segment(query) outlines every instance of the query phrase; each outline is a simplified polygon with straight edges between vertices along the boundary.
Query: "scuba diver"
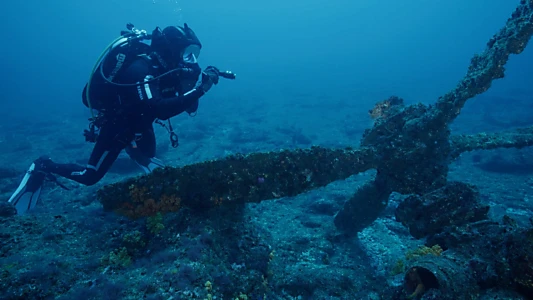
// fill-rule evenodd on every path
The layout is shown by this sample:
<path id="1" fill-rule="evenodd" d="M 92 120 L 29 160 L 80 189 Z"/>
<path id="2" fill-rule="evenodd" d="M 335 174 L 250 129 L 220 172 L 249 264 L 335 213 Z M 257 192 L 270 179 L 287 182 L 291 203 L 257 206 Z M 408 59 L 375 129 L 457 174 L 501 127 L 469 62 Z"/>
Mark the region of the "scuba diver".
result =
<path id="1" fill-rule="evenodd" d="M 202 71 L 197 61 L 202 45 L 193 30 L 186 24 L 182 26 L 169 26 L 163 29 L 158 27 L 150 34 L 136 28 L 131 24 L 127 24 L 128 31 L 122 31 L 121 36 L 112 42 L 97 61 L 89 79 L 82 92 L 83 103 L 90 109 L 92 115 L 88 129 L 84 133 L 86 140 L 95 144 L 86 166 L 74 164 L 62 164 L 53 162 L 51 158 L 43 156 L 32 163 L 19 186 L 8 201 L 15 206 L 18 214 L 22 214 L 33 208 L 39 198 L 42 185 L 45 179 L 57 182 L 62 188 L 67 188 L 58 182 L 54 174 L 77 182 L 84 185 L 92 185 L 102 179 L 123 149 L 147 173 L 165 165 L 155 155 L 156 144 L 153 126 L 155 121 L 169 130 L 172 146 L 177 147 L 178 141 L 169 119 L 184 112 L 194 114 L 198 108 L 200 98 L 219 82 L 219 77 L 234 79 L 234 74 L 228 71 L 222 72 L 211 65 Z M 168 127 L 161 120 L 169 120 Z"/>

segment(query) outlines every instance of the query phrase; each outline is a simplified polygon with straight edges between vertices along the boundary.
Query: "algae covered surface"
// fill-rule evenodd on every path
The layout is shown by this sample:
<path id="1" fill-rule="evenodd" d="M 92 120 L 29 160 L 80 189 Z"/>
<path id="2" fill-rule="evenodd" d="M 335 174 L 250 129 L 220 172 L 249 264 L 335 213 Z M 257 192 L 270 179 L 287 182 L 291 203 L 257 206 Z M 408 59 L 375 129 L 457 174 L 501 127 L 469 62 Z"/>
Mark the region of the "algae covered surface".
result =
<path id="1" fill-rule="evenodd" d="M 70 190 L 63 190 L 52 182 L 45 183 L 46 192 L 34 212 L 19 217 L 7 202 L 0 203 L 0 299 L 527 299 L 533 295 L 533 239 L 532 218 L 533 131 L 530 123 L 513 123 L 513 116 L 503 123 L 499 110 L 490 112 L 484 103 L 476 103 L 476 113 L 468 116 L 467 100 L 483 96 L 496 80 L 503 78 L 509 58 L 524 52 L 533 32 L 533 1 L 520 1 L 507 21 L 488 41 L 483 51 L 473 56 L 466 74 L 452 90 L 429 104 L 409 104 L 401 97 L 392 95 L 371 107 L 367 117 L 372 124 L 355 124 L 360 140 L 342 124 L 344 145 L 313 146 L 313 136 L 300 128 L 288 127 L 259 130 L 262 121 L 251 118 L 240 121 L 238 129 L 216 131 L 224 116 L 215 117 L 202 125 L 185 129 L 182 138 L 194 142 L 181 146 L 184 156 L 169 151 L 169 144 L 159 144 L 158 151 L 170 164 L 147 175 L 139 175 L 130 160 L 120 157 L 103 181 L 89 188 L 67 183 Z M 83 143 L 70 142 L 69 136 L 84 128 L 76 122 L 63 131 L 66 120 L 42 124 L 41 129 L 63 132 L 52 141 L 32 126 L 14 122 L 6 127 L 4 160 L 12 160 L 23 153 L 31 157 L 60 142 L 73 158 L 88 155 Z M 7 197 L 20 181 L 18 166 L 0 168 L 0 194 Z M 481 114 L 491 131 L 475 132 L 457 130 L 463 122 L 478 121 Z M 329 128 L 322 128 L 321 135 L 332 134 Z M 28 142 L 21 141 L 13 136 L 25 136 Z"/>

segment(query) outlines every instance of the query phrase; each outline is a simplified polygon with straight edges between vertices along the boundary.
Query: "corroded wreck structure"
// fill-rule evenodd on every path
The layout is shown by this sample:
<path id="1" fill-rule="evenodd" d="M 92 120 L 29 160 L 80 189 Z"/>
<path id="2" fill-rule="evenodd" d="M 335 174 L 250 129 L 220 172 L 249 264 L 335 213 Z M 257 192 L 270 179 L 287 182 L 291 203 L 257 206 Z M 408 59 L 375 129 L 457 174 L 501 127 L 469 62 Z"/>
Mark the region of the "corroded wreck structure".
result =
<path id="1" fill-rule="evenodd" d="M 484 52 L 474 56 L 466 75 L 453 90 L 439 98 L 433 106 L 420 104 L 405 106 L 401 98 L 392 97 L 377 104 L 370 113 L 377 119 L 372 129 L 366 130 L 358 149 L 330 149 L 318 147 L 307 149 L 230 156 L 219 160 L 209 161 L 178 168 L 163 168 L 149 175 L 106 186 L 99 191 L 99 198 L 105 209 L 112 210 L 133 218 L 178 210 L 182 206 L 205 209 L 221 205 L 232 205 L 293 196 L 370 169 L 377 170 L 376 177 L 358 189 L 334 218 L 336 228 L 348 235 L 354 234 L 373 222 L 386 206 L 391 192 L 409 195 L 396 211 L 397 219 L 409 227 L 416 238 L 427 238 L 429 244 L 439 244 L 446 250 L 441 257 L 425 257 L 409 266 L 405 276 L 407 291 L 413 297 L 420 297 L 424 293 L 441 293 L 441 297 L 468 298 L 476 294 L 479 288 L 487 289 L 495 287 L 515 289 L 525 294 L 533 294 L 533 230 L 513 227 L 507 223 L 497 224 L 486 221 L 488 208 L 480 205 L 475 187 L 447 181 L 448 165 L 462 153 L 480 149 L 519 148 L 533 145 L 533 127 L 489 134 L 463 135 L 452 135 L 448 126 L 460 113 L 467 100 L 488 90 L 493 80 L 504 78 L 504 67 L 511 54 L 519 54 L 524 50 L 533 32 L 533 0 L 522 0 L 503 28 L 490 39 Z M 468 278 L 459 287 L 450 274 Z"/>

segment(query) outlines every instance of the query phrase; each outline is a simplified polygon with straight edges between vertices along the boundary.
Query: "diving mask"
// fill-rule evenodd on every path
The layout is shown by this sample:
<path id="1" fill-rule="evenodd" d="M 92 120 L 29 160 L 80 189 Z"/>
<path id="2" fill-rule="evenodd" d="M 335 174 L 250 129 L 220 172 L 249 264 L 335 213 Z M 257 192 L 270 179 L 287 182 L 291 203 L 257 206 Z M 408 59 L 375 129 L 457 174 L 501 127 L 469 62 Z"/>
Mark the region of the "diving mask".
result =
<path id="1" fill-rule="evenodd" d="M 201 48 L 199 45 L 192 44 L 185 48 L 182 53 L 182 58 L 185 63 L 197 63 L 197 58 L 199 57 Z"/>

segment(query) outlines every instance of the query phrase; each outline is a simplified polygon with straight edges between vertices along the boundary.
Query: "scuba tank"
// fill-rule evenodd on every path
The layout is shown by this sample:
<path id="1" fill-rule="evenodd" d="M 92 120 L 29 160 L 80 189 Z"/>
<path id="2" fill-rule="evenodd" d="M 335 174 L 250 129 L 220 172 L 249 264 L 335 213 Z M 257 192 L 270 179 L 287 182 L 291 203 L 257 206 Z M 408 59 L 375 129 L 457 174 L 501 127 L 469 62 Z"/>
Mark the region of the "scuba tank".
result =
<path id="1" fill-rule="evenodd" d="M 113 81 L 118 77 L 120 77 L 121 71 L 127 68 L 134 59 L 140 55 L 150 53 L 150 46 L 146 41 L 152 37 L 143 30 L 136 30 L 133 24 L 129 23 L 126 26 L 128 31 L 121 31 L 121 35 L 114 40 L 106 47 L 97 60 L 82 93 L 82 101 L 84 105 L 90 109 L 91 117 L 89 120 L 89 130 L 84 130 L 85 140 L 89 142 L 95 142 L 98 136 L 100 127 L 107 121 L 105 114 L 106 111 L 112 111 L 117 108 L 120 103 L 117 94 L 117 87 L 120 85 Z"/>
<path id="2" fill-rule="evenodd" d="M 147 34 L 146 31 L 136 29 L 132 23 L 127 23 L 127 31 L 122 31 L 120 36 L 111 42 L 105 49 L 95 63 L 88 81 L 83 91 L 82 97 L 84 105 L 90 109 L 93 115 L 93 110 L 104 111 L 115 108 L 119 101 L 109 101 L 118 85 L 113 81 L 120 77 L 121 71 L 127 68 L 132 61 L 142 54 L 149 54 L 151 50 L 149 44 L 145 42 L 151 39 L 151 35 Z"/>

